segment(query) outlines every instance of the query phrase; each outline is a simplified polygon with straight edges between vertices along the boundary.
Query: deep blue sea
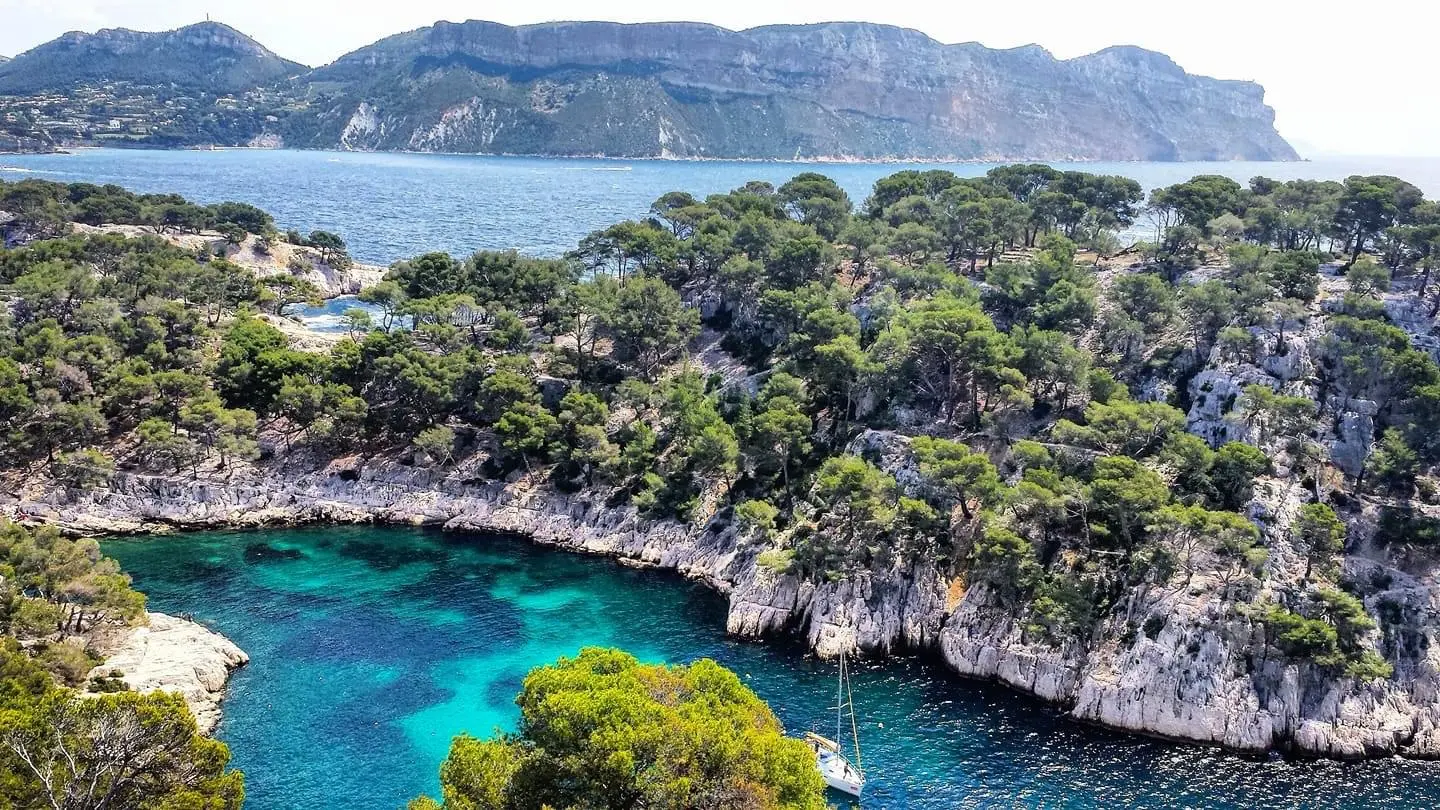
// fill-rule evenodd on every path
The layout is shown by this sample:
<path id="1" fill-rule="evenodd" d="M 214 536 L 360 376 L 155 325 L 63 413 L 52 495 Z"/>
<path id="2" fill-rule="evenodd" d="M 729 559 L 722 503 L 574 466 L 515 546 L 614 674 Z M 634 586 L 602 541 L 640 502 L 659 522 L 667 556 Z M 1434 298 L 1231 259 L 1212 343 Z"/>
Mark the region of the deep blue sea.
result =
<path id="1" fill-rule="evenodd" d="M 587 233 L 620 220 L 644 215 L 653 199 L 670 190 L 685 190 L 702 197 L 761 179 L 778 184 L 803 171 L 819 171 L 837 180 L 857 205 L 866 198 L 876 179 L 904 168 L 944 168 L 963 175 L 981 175 L 994 164 L 810 164 L 770 162 L 558 159 L 279 150 L 159 151 L 81 149 L 69 155 L 0 156 L 0 180 L 32 176 L 66 182 L 113 183 L 144 192 L 177 192 L 202 203 L 235 199 L 269 210 L 283 228 L 332 230 L 347 239 L 356 258 L 381 265 L 434 249 L 465 255 L 477 249 L 515 249 L 536 255 L 559 255 Z M 1081 163 L 1055 166 L 1134 177 L 1147 191 L 1201 174 L 1224 174 L 1246 183 L 1250 177 L 1340 179 L 1353 174 L 1394 174 L 1420 185 L 1432 199 L 1440 196 L 1440 159 L 1359 157 L 1284 163 Z"/>
<path id="2" fill-rule="evenodd" d="M 518 539 L 398 528 L 318 527 L 109 541 L 104 544 L 149 595 L 152 610 L 187 612 L 236 641 L 253 659 L 232 678 L 219 733 L 246 774 L 250 810 L 398 810 L 412 795 L 437 789 L 437 770 L 452 736 L 464 730 L 481 736 L 512 727 L 519 713 L 512 702 L 525 671 L 592 644 L 620 646 L 649 661 L 687 662 L 708 655 L 734 670 L 771 705 L 791 732 L 829 727 L 836 665 L 809 657 L 795 642 L 743 643 L 725 637 L 723 599 L 672 574 L 632 570 L 608 560 L 546 549 Z M 1216 808 L 1432 808 L 1440 805 L 1440 763 L 1391 760 L 1357 763 L 1272 761 L 1111 733 L 1065 720 L 1048 707 L 999 686 L 954 678 L 932 661 L 903 658 L 856 666 L 854 683 L 868 783 L 863 808 Z"/>

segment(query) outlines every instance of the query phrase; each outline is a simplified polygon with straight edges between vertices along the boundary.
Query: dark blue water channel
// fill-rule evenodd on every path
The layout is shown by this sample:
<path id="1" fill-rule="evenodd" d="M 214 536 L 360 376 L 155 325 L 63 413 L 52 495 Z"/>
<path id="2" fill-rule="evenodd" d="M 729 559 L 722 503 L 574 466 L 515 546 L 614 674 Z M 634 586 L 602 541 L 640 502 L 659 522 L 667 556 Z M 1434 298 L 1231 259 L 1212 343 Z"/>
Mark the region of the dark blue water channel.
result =
<path id="1" fill-rule="evenodd" d="M 628 569 L 609 560 L 547 549 L 513 538 L 377 527 L 318 527 L 115 540 L 103 545 L 134 577 L 155 611 L 187 612 L 236 641 L 253 659 L 233 678 L 218 735 L 232 746 L 235 765 L 245 770 L 251 810 L 399 808 L 416 793 L 436 790 L 437 770 L 452 736 L 463 731 L 482 736 L 512 727 L 519 714 L 512 701 L 526 671 L 591 644 L 623 647 L 645 660 L 683 662 L 710 656 L 740 674 L 794 732 L 829 725 L 835 664 L 810 658 L 795 642 L 745 643 L 725 637 L 723 598 L 671 574 Z M 1440 764 L 1391 760 L 1357 763 L 1268 761 L 1106 732 L 1064 720 L 1047 706 L 997 686 L 957 679 L 932 660 L 905 658 L 856 666 L 854 682 L 868 782 L 864 808 L 1062 807 L 1331 808 L 1428 808 L 1440 806 Z"/>

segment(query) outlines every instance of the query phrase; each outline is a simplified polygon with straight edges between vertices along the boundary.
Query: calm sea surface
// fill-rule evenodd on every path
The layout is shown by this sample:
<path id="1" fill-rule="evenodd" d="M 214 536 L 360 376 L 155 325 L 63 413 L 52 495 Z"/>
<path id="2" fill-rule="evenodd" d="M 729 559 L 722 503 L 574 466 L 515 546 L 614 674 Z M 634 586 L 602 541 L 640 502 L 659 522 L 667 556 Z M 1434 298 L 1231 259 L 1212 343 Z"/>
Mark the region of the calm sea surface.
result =
<path id="1" fill-rule="evenodd" d="M 771 705 L 791 732 L 829 727 L 836 666 L 807 656 L 793 643 L 748 644 L 725 638 L 722 598 L 670 574 L 629 570 L 610 561 L 546 549 L 515 539 L 392 528 L 325 527 L 107 541 L 104 548 L 130 571 L 156 611 L 187 612 L 236 641 L 253 659 L 232 680 L 219 733 L 247 775 L 247 807 L 257 810 L 324 808 L 394 810 L 417 793 L 436 790 L 437 771 L 452 735 L 512 728 L 519 714 L 512 701 L 527 670 L 588 645 L 615 645 L 651 661 L 687 662 L 708 655 L 734 670 Z M 954 678 L 927 660 L 902 659 L 856 666 L 855 696 L 862 718 L 863 763 L 870 775 L 863 808 L 1235 808 L 1432 808 L 1440 805 L 1440 764 L 1392 760 L 1358 763 L 1269 761 L 1110 733 L 1064 720 L 1036 701 L 998 687 Z"/>
<path id="2" fill-rule="evenodd" d="M 644 215 L 653 199 L 670 190 L 686 190 L 699 197 L 736 188 L 751 179 L 780 183 L 802 171 L 818 171 L 834 178 L 859 205 L 877 179 L 904 168 L 944 168 L 963 175 L 982 175 L 992 164 L 808 164 L 765 162 L 553 159 L 302 151 L 225 150 L 213 151 L 82 150 L 70 155 L 0 156 L 0 179 L 13 180 L 28 176 L 68 182 L 114 183 L 145 192 L 177 192 L 204 203 L 233 199 L 255 204 L 271 212 L 283 228 L 340 232 L 360 260 L 383 264 L 435 249 L 465 254 L 477 249 L 515 249 L 536 255 L 556 255 L 572 247 L 582 235 L 620 220 Z M 1133 177 L 1148 190 L 1207 173 L 1228 175 L 1243 183 L 1260 174 L 1279 179 L 1340 179 L 1353 174 L 1394 174 L 1420 185 L 1432 199 L 1440 196 L 1440 158 L 1329 158 L 1310 162 L 1278 163 L 1082 163 L 1056 166 Z"/>

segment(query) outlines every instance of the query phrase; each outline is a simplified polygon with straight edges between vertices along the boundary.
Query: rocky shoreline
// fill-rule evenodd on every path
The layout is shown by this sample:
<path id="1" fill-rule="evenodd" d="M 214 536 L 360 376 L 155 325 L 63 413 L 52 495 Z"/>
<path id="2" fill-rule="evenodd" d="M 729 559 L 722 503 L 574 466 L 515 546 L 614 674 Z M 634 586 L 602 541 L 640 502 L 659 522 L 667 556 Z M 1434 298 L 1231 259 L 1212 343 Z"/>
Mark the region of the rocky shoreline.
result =
<path id="1" fill-rule="evenodd" d="M 291 275 L 312 283 L 326 299 L 358 293 L 382 280 L 389 268 L 361 263 L 352 263 L 336 268 L 323 263 L 319 250 L 312 247 L 291 244 L 281 241 L 269 243 L 254 235 L 247 235 L 237 244 L 230 243 L 224 235 L 215 231 L 155 234 L 150 227 L 135 225 L 112 225 L 94 226 L 78 223 L 73 225 L 75 232 L 85 234 L 117 234 L 130 238 L 157 236 L 182 249 L 205 252 L 223 258 L 261 278 L 278 275 Z"/>
<path id="2" fill-rule="evenodd" d="M 1027 639 L 1022 625 L 982 586 L 967 588 L 930 565 L 863 570 L 839 581 L 817 583 L 774 572 L 759 562 L 764 546 L 750 541 L 720 515 L 693 525 L 642 519 L 631 506 L 610 507 L 601 493 L 569 495 L 520 483 L 477 483 L 462 470 L 440 473 L 387 460 L 349 458 L 306 470 L 250 470 L 217 480 L 118 473 L 108 488 L 80 494 L 49 486 L 21 495 L 5 510 L 21 520 L 52 523 L 69 532 L 95 534 L 315 523 L 392 523 L 514 534 L 563 549 L 610 556 L 632 564 L 673 570 L 728 595 L 727 632 L 751 639 L 793 629 L 821 656 L 850 651 L 879 656 L 900 649 L 934 652 L 959 675 L 995 681 L 1058 705 L 1072 718 L 1115 729 L 1250 752 L 1280 750 L 1299 755 L 1344 758 L 1384 756 L 1440 757 L 1440 639 L 1434 639 L 1438 601 L 1428 585 L 1398 577 L 1384 597 L 1404 606 L 1411 630 L 1434 642 L 1413 669 L 1369 684 L 1335 678 L 1279 658 L 1254 659 L 1256 624 L 1203 588 L 1151 594 L 1143 609 L 1166 620 L 1126 633 L 1124 615 L 1112 616 L 1091 638 L 1054 646 Z M 1283 510 L 1293 494 L 1278 484 L 1260 498 Z M 859 441 L 903 443 L 903 437 L 876 432 Z"/>
<path id="3" fill-rule="evenodd" d="M 102 649 L 106 660 L 92 671 L 91 676 L 115 676 L 132 690 L 143 693 L 158 691 L 174 692 L 182 695 L 195 718 L 199 732 L 210 734 L 219 723 L 225 688 L 231 673 L 249 661 L 249 656 L 226 637 L 191 620 L 150 611 L 147 623 L 127 630 L 106 642 Z"/>

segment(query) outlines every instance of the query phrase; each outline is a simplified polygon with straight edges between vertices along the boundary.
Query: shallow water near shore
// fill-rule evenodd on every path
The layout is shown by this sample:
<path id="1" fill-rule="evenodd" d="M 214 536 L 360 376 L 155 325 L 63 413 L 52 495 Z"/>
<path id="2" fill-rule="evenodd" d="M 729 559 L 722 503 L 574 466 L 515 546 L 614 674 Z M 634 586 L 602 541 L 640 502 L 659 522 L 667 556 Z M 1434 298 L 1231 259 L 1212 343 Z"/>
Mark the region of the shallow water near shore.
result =
<path id="1" fill-rule="evenodd" d="M 540 547 L 520 539 L 389 527 L 313 527 L 110 540 L 102 546 L 132 574 L 156 611 L 191 614 L 245 648 L 253 660 L 232 678 L 218 735 L 231 745 L 235 766 L 247 771 L 247 809 L 338 808 L 393 810 L 418 793 L 437 790 L 437 768 L 453 735 L 512 728 L 519 715 L 512 701 L 527 670 L 588 645 L 619 646 L 649 661 L 685 662 L 708 656 L 735 670 L 776 712 L 791 732 L 831 727 L 835 665 L 809 657 L 793 639 L 755 645 L 724 636 L 724 598 L 670 573 L 629 569 L 609 560 Z M 853 672 L 868 781 L 863 808 L 1063 807 L 1347 808 L 1427 808 L 1440 806 L 1440 763 L 1388 760 L 1360 763 L 1271 761 L 1112 733 L 1070 722 L 1037 701 L 993 685 L 959 679 L 928 658 L 905 657 L 884 663 L 861 662 Z"/>

